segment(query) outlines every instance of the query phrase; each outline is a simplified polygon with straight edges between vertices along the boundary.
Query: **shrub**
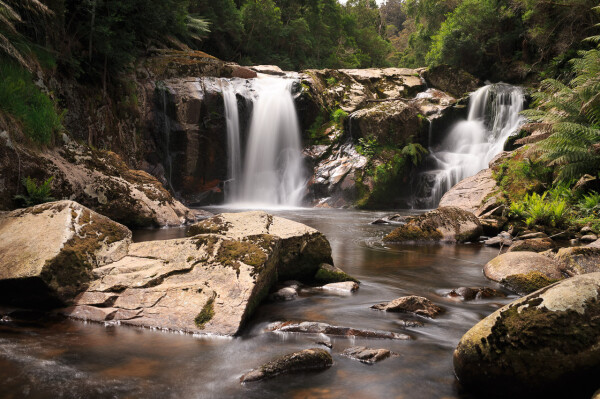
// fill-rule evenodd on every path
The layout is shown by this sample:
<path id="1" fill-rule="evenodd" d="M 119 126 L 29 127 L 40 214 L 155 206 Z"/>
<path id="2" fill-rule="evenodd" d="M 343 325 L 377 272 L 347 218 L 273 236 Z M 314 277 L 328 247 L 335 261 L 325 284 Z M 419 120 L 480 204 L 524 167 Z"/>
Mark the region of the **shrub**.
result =
<path id="1" fill-rule="evenodd" d="M 563 199 L 552 199 L 548 191 L 541 195 L 534 193 L 525 195 L 524 200 L 517 202 L 513 202 L 510 207 L 510 215 L 515 218 L 524 220 L 528 227 L 532 227 L 535 225 L 539 225 L 553 227 L 559 227 L 566 224 L 569 212 L 568 202 Z"/>
<path id="2" fill-rule="evenodd" d="M 362 155 L 367 156 L 365 157 L 371 158 L 376 155 L 379 151 L 381 146 L 373 136 L 370 136 L 366 138 L 359 138 L 358 143 L 356 147 L 357 152 Z"/>
<path id="3" fill-rule="evenodd" d="M 37 181 L 29 177 L 23 179 L 23 184 L 25 187 L 27 194 L 25 195 L 16 195 L 14 199 L 23 203 L 27 207 L 44 203 L 56 200 L 51 196 L 51 184 L 53 177 L 49 178 L 42 183 L 38 185 Z"/>
<path id="4" fill-rule="evenodd" d="M 343 123 L 344 120 L 348 117 L 348 113 L 341 109 L 338 109 L 334 111 L 331 116 L 331 119 L 337 124 Z"/>

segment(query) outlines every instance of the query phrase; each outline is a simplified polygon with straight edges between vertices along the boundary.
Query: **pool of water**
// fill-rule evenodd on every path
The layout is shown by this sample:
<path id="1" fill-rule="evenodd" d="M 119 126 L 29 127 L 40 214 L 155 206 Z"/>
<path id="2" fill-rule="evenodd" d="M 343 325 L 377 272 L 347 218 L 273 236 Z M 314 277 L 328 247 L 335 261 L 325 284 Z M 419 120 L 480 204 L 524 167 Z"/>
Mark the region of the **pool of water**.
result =
<path id="1" fill-rule="evenodd" d="M 139 398 L 424 398 L 471 398 L 461 392 L 454 378 L 452 367 L 452 353 L 461 336 L 478 321 L 515 297 L 465 302 L 450 300 L 444 296 L 451 289 L 463 286 L 500 288 L 483 276 L 482 267 L 499 252 L 479 245 L 384 245 L 381 238 L 394 227 L 369 223 L 389 213 L 347 210 L 312 209 L 272 210 L 277 215 L 304 223 L 323 232 L 331 242 L 335 264 L 362 281 L 359 292 L 348 296 L 319 294 L 301 295 L 298 300 L 282 303 L 264 303 L 238 338 L 208 338 L 136 328 L 57 320 L 23 324 L 0 322 L 0 397 L 5 398 Z M 318 346 L 319 336 L 265 333 L 268 323 L 281 320 L 318 321 L 344 326 L 392 331 L 408 334 L 412 339 L 408 341 L 332 338 L 334 366 L 324 372 L 295 374 L 243 385 L 238 382 L 242 374 L 278 356 L 294 351 Z M 387 314 L 370 309 L 373 304 L 394 299 L 404 295 L 422 295 L 446 309 L 446 313 L 434 320 L 423 319 L 423 327 L 403 328 L 400 322 L 407 315 Z M 369 366 L 341 356 L 342 350 L 355 345 L 390 349 L 400 355 Z M 135 231 L 134 240 L 166 239 L 184 236 L 185 228 Z M 227 209 L 219 208 L 211 211 L 220 212 Z"/>

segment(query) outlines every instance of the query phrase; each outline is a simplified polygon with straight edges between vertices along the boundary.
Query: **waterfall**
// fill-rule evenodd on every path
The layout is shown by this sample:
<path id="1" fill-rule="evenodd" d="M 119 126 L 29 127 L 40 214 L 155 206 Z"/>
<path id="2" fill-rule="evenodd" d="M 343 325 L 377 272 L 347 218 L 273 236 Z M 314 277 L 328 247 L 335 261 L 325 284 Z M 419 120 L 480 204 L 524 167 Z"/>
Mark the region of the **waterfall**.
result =
<path id="1" fill-rule="evenodd" d="M 226 121 L 227 137 L 228 163 L 228 180 L 225 185 L 225 191 L 228 199 L 235 201 L 239 198 L 239 185 L 241 178 L 242 164 L 240 138 L 240 129 L 239 114 L 237 102 L 236 91 L 234 85 L 226 81 L 223 87 L 223 95 Z"/>
<path id="2" fill-rule="evenodd" d="M 255 93 L 247 145 L 244 152 L 243 171 L 241 167 L 242 160 L 241 155 L 239 119 L 235 97 L 235 92 L 231 93 L 231 89 L 224 89 L 224 96 L 228 138 L 229 177 L 232 189 L 226 191 L 226 202 L 234 204 L 268 207 L 273 206 L 300 206 L 304 194 L 306 180 L 304 176 L 299 124 L 291 92 L 293 80 L 281 78 L 262 77 L 257 79 L 250 80 L 251 90 Z"/>
<path id="3" fill-rule="evenodd" d="M 460 181 L 475 174 L 488 167 L 489 162 L 502 151 L 506 140 L 520 127 L 524 120 L 520 113 L 523 109 L 525 99 L 523 91 L 520 87 L 501 83 L 484 86 L 471 94 L 469 101 L 468 119 L 455 124 L 448 135 L 437 149 L 430 149 L 429 163 L 434 166 L 425 173 L 432 182 L 431 192 L 425 206 L 434 209 L 439 203 L 443 195 L 451 188 Z"/>

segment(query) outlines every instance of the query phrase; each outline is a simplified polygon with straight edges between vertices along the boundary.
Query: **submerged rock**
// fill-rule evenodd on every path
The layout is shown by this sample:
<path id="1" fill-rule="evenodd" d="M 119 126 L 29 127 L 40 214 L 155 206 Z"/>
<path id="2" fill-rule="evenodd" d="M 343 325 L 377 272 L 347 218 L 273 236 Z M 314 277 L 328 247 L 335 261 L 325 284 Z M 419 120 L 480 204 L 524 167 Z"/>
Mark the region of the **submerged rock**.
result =
<path id="1" fill-rule="evenodd" d="M 93 270 L 119 260 L 126 255 L 131 242 L 131 232 L 125 227 L 73 201 L 57 201 L 7 213 L 0 216 L 0 302 L 12 305 L 50 308 L 59 304 L 69 302 L 94 279 Z"/>
<path id="2" fill-rule="evenodd" d="M 271 324 L 267 327 L 267 331 L 272 332 L 291 333 L 322 334 L 330 336 L 341 336 L 351 338 L 371 338 L 392 339 L 407 340 L 411 338 L 408 335 L 385 331 L 376 330 L 360 329 L 338 326 L 334 326 L 326 323 L 314 322 L 276 322 Z"/>
<path id="3" fill-rule="evenodd" d="M 290 301 L 295 299 L 298 297 L 298 293 L 296 289 L 292 287 L 285 287 L 278 290 L 270 295 L 269 298 L 272 301 L 279 301 L 277 302 Z"/>
<path id="4" fill-rule="evenodd" d="M 392 354 L 391 350 L 385 349 L 377 349 L 369 348 L 362 346 L 356 346 L 345 349 L 342 353 L 342 356 L 357 360 L 363 363 L 369 364 L 373 364 L 382 360 L 389 358 Z"/>
<path id="5" fill-rule="evenodd" d="M 275 377 L 277 375 L 297 372 L 323 370 L 333 366 L 333 360 L 330 353 L 323 349 L 317 348 L 312 348 L 289 354 L 276 359 L 263 365 L 259 368 L 251 371 L 243 375 L 239 380 L 243 383 L 257 381 Z"/>
<path id="6" fill-rule="evenodd" d="M 322 289 L 320 290 L 337 292 L 351 294 L 349 293 L 356 292 L 359 288 L 358 283 L 351 281 L 342 282 L 334 283 L 327 284 L 318 288 Z"/>
<path id="7" fill-rule="evenodd" d="M 466 287 L 460 287 L 449 292 L 447 296 L 454 298 L 460 298 L 466 301 L 485 299 L 501 297 L 506 297 L 505 294 L 497 290 L 487 287 L 478 288 Z"/>
<path id="8" fill-rule="evenodd" d="M 454 370 L 460 382 L 469 389 L 505 397 L 511 395 L 526 396 L 533 393 L 537 395 L 575 390 L 583 386 L 597 384 L 597 374 L 600 368 L 600 273 L 592 273 L 567 279 L 549 287 L 540 290 L 503 307 L 477 324 L 463 336 L 454 353 Z"/>
<path id="9" fill-rule="evenodd" d="M 479 219 L 471 213 L 455 207 L 442 207 L 411 219 L 404 225 L 399 227 L 383 238 L 385 242 L 421 241 L 471 242 L 476 241 L 483 231 Z"/>
<path id="10" fill-rule="evenodd" d="M 387 302 L 371 306 L 371 308 L 388 312 L 411 313 L 422 316 L 434 318 L 445 311 L 426 298 L 418 296 L 406 296 L 394 300 L 390 302 Z"/>

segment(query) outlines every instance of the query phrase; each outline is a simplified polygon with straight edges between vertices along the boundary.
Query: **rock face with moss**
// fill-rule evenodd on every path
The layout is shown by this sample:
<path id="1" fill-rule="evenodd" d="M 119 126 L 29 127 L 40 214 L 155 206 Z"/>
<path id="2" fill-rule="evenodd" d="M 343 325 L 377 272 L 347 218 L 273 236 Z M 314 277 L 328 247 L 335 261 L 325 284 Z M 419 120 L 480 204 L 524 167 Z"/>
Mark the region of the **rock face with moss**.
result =
<path id="1" fill-rule="evenodd" d="M 189 238 L 144 242 L 131 244 L 127 255 L 117 261 L 93 269 L 93 279 L 86 291 L 77 296 L 72 306 L 61 311 L 72 318 L 103 322 L 110 321 L 122 324 L 196 333 L 207 333 L 234 336 L 277 282 L 292 279 L 312 279 L 320 264 L 331 261 L 331 249 L 328 241 L 321 233 L 307 226 L 261 212 L 244 212 L 236 214 L 222 214 L 191 226 Z"/>
<path id="2" fill-rule="evenodd" d="M 467 242 L 477 240 L 482 233 L 483 230 L 478 218 L 471 213 L 455 207 L 442 207 L 411 219 L 404 225 L 394 230 L 383 239 L 387 242 L 422 241 Z"/>
<path id="3" fill-rule="evenodd" d="M 579 247 L 561 248 L 556 255 L 555 259 L 558 262 L 561 269 L 567 275 L 572 276 L 589 273 L 600 272 L 600 248 L 596 247 L 588 246 L 586 247 Z"/>
<path id="4" fill-rule="evenodd" d="M 583 386 L 597 384 L 597 374 L 600 368 L 600 273 L 593 273 L 568 279 L 539 290 L 500 309 L 477 324 L 463 336 L 454 353 L 454 370 L 461 383 L 470 389 L 497 395 L 516 395 L 521 396 L 533 393 L 537 394 L 577 389 Z M 597 386 L 589 386 L 591 393 Z M 567 387 L 563 381 L 570 381 Z"/>
<path id="5" fill-rule="evenodd" d="M 529 275 L 533 278 L 537 275 L 530 275 L 533 272 L 539 273 L 547 278 L 549 282 L 563 278 L 561 270 L 557 262 L 547 256 L 533 252 L 522 251 L 520 252 L 509 252 L 501 255 L 493 259 L 485 265 L 484 270 L 485 276 L 493 281 L 500 282 L 514 275 L 519 275 L 523 278 Z"/>
<path id="6" fill-rule="evenodd" d="M 0 302 L 7 304 L 21 306 L 50 307 L 69 302 L 89 285 L 94 278 L 94 269 L 116 262 L 125 257 L 131 242 L 131 232 L 125 227 L 77 203 L 70 201 L 59 201 L 10 212 L 0 216 Z"/>

